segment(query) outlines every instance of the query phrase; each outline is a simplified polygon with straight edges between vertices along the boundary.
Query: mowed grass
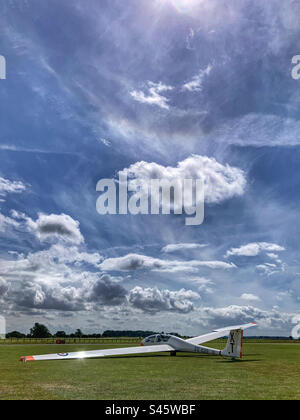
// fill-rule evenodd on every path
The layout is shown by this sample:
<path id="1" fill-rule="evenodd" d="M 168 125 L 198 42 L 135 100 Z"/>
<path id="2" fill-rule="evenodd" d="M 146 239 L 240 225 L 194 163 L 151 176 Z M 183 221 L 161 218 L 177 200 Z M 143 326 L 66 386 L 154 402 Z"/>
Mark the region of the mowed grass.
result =
<path id="1" fill-rule="evenodd" d="M 0 345 L 0 399 L 24 399 L 28 400 L 37 399 L 53 400 L 62 399 L 107 399 L 111 400 L 126 399 L 180 400 L 229 399 L 300 399 L 300 345 L 280 343 L 245 343 L 244 348 L 244 356 L 242 361 L 231 362 L 227 359 L 203 355 L 180 353 L 175 357 L 171 357 L 167 354 L 160 354 L 116 357 L 96 359 L 52 361 L 20 363 L 19 358 L 23 355 L 45 354 L 65 351 L 70 352 L 115 347 L 111 345 L 85 346 L 72 345 L 68 346 L 48 345 Z M 210 344 L 221 349 L 225 345 L 219 342 Z"/>

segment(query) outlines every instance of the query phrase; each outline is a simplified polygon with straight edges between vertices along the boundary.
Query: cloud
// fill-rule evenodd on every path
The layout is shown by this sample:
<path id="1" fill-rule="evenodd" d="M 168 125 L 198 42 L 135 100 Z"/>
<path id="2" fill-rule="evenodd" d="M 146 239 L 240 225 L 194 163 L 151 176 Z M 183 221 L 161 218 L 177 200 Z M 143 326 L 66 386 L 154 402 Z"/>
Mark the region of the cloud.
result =
<path id="1" fill-rule="evenodd" d="M 0 277 L 0 299 L 3 298 L 6 294 L 8 290 L 9 289 L 8 284 L 6 280 Z"/>
<path id="2" fill-rule="evenodd" d="M 36 282 L 26 282 L 20 291 L 15 293 L 14 299 L 16 304 L 20 307 L 47 310 L 72 311 L 80 311 L 85 309 L 85 307 L 82 296 L 81 290 L 77 288 L 69 286 L 67 287 L 55 287 Z"/>
<path id="3" fill-rule="evenodd" d="M 143 91 L 138 91 L 134 90 L 130 92 L 130 94 L 134 100 L 145 104 L 154 105 L 167 110 L 170 108 L 168 104 L 169 99 L 161 95 L 161 92 L 171 91 L 174 88 L 171 86 L 165 85 L 160 82 L 159 83 L 155 83 L 148 81 L 148 88 L 149 94 L 147 97 Z"/>
<path id="4" fill-rule="evenodd" d="M 228 257 L 233 255 L 240 256 L 246 256 L 253 257 L 259 255 L 261 252 L 266 251 L 273 251 L 278 252 L 283 251 L 286 249 L 285 248 L 276 244 L 264 242 L 261 242 L 257 243 L 250 243 L 242 246 L 238 248 L 233 248 L 226 253 L 225 257 Z"/>
<path id="5" fill-rule="evenodd" d="M 0 177 L 0 196 L 5 196 L 10 193 L 22 193 L 26 188 L 25 184 L 24 184 L 20 181 L 11 181 L 2 177 Z"/>
<path id="6" fill-rule="evenodd" d="M 152 288 L 142 288 L 138 286 L 130 291 L 128 298 L 129 303 L 134 307 L 149 313 L 155 313 L 165 311 L 184 313 L 188 313 L 194 310 L 194 306 L 192 301 L 201 299 L 200 298 L 199 294 L 189 290 L 182 289 L 178 291 L 160 290 L 156 287 Z"/>
<path id="7" fill-rule="evenodd" d="M 195 37 L 195 31 L 192 29 L 194 28 L 190 28 L 189 33 L 186 38 L 186 48 L 189 50 L 194 50 L 195 48 L 193 46 L 193 41 Z"/>
<path id="8" fill-rule="evenodd" d="M 181 181 L 181 185 L 184 180 L 189 179 L 204 179 L 204 185 L 205 202 L 211 204 L 217 204 L 234 197 L 243 195 L 246 187 L 246 178 L 243 170 L 228 165 L 223 165 L 214 159 L 206 156 L 197 155 L 193 155 L 182 161 L 178 162 L 177 167 L 163 166 L 153 162 L 150 163 L 142 161 L 134 163 L 129 167 L 119 173 L 126 175 L 130 180 L 129 185 L 133 190 L 139 186 L 145 184 L 145 188 L 148 192 L 148 185 L 151 179 L 156 179 L 165 180 L 171 182 L 175 180 Z"/>
<path id="9" fill-rule="evenodd" d="M 126 301 L 127 290 L 121 285 L 114 278 L 110 276 L 105 274 L 100 277 L 93 285 L 91 293 L 89 299 L 94 302 L 100 303 L 103 305 L 107 305 L 111 306 L 120 305 Z"/>
<path id="10" fill-rule="evenodd" d="M 270 276 L 274 274 L 279 273 L 285 271 L 286 264 L 281 263 L 281 260 L 280 263 L 276 264 L 267 263 L 256 265 L 256 269 L 261 275 L 265 275 Z"/>
<path id="11" fill-rule="evenodd" d="M 99 142 L 103 144 L 107 147 L 111 147 L 111 142 L 108 140 L 104 138 L 100 138 L 99 141 Z"/>
<path id="12" fill-rule="evenodd" d="M 225 326 L 242 324 L 252 322 L 256 322 L 261 330 L 263 328 L 267 335 L 271 335 L 271 331 L 281 331 L 285 335 L 289 337 L 294 317 L 298 314 L 294 313 L 288 313 L 280 312 L 277 307 L 270 310 L 263 310 L 250 305 L 244 306 L 231 305 L 231 306 L 219 308 L 205 307 L 201 307 L 194 312 L 191 321 L 195 324 L 199 324 L 203 326 L 209 326 L 212 328 L 219 328 Z M 258 334 L 253 328 L 253 335 Z"/>
<path id="13" fill-rule="evenodd" d="M 208 279 L 204 277 L 187 277 L 183 280 L 188 284 L 191 285 L 194 287 L 196 287 L 199 292 L 204 293 L 210 294 L 213 293 L 213 288 L 214 290 L 215 283 L 209 279 Z"/>
<path id="14" fill-rule="evenodd" d="M 242 294 L 240 298 L 244 300 L 251 301 L 258 301 L 262 300 L 257 296 L 252 294 L 247 293 L 243 293 L 245 294 Z"/>
<path id="15" fill-rule="evenodd" d="M 10 228 L 18 228 L 19 225 L 18 222 L 17 222 L 11 218 L 3 215 L 3 214 L 0 213 L 0 232 L 4 232 L 8 230 Z"/>
<path id="16" fill-rule="evenodd" d="M 41 266 L 46 265 L 50 266 L 58 264 L 73 264 L 77 267 L 79 267 L 83 264 L 90 264 L 97 267 L 103 258 L 99 253 L 81 252 L 77 246 L 66 247 L 62 244 L 54 244 L 48 249 L 43 251 L 39 251 L 34 253 L 30 253 L 27 257 L 27 259 L 31 264 Z"/>
<path id="17" fill-rule="evenodd" d="M 31 280 L 24 281 L 13 291 L 8 296 L 10 302 L 13 302 L 15 308 L 19 310 L 20 308 L 61 311 L 75 311 L 73 312 L 95 310 L 102 306 L 116 306 L 127 302 L 126 297 L 128 292 L 124 287 L 119 284 L 120 279 L 105 275 L 100 276 L 91 272 L 85 272 L 80 280 L 78 273 L 74 271 L 73 282 L 67 279 L 63 282 L 52 281 L 42 276 L 32 276 Z"/>
<path id="18" fill-rule="evenodd" d="M 183 86 L 183 90 L 186 90 L 190 92 L 201 92 L 203 88 L 203 84 L 206 77 L 208 77 L 211 72 L 213 66 L 209 65 L 203 70 L 202 70 L 195 76 L 193 78 L 190 82 L 185 83 Z"/>
<path id="19" fill-rule="evenodd" d="M 267 146 L 271 147 L 278 146 L 296 146 L 300 144 L 299 129 L 300 131 L 300 122 L 296 119 L 284 116 L 251 113 L 239 118 L 235 119 L 220 128 L 213 138 L 218 141 L 241 146 L 251 146 L 260 147 Z"/>
<path id="20" fill-rule="evenodd" d="M 166 260 L 151 257 L 138 254 L 129 254 L 122 257 L 110 258 L 103 261 L 100 266 L 103 271 L 134 271 L 140 269 L 146 269 L 154 271 L 167 272 L 196 272 L 199 268 L 220 269 L 231 269 L 236 267 L 235 265 L 220 261 L 204 261 L 192 260 L 188 261 Z"/>
<path id="21" fill-rule="evenodd" d="M 84 242 L 84 239 L 80 231 L 79 226 L 79 222 L 75 220 L 70 216 L 65 214 L 58 215 L 52 214 L 48 215 L 40 213 L 38 219 L 35 221 L 29 218 L 26 218 L 29 229 L 34 232 L 38 239 L 42 241 L 50 239 L 63 240 L 67 242 L 73 243 L 78 245 Z"/>
<path id="22" fill-rule="evenodd" d="M 278 254 L 272 253 L 267 253 L 267 256 L 271 259 L 275 260 L 276 262 L 281 263 L 281 259 L 280 261 Z"/>
<path id="23" fill-rule="evenodd" d="M 186 251 L 191 250 L 200 249 L 207 246 L 206 244 L 186 243 L 180 243 L 178 244 L 170 244 L 162 248 L 162 252 L 167 253 L 177 252 L 182 251 Z"/>
<path id="24" fill-rule="evenodd" d="M 43 305 L 45 300 L 49 307 L 49 300 L 56 296 L 56 302 L 60 302 L 58 298 L 60 288 L 69 290 L 69 288 L 82 289 L 78 296 L 83 297 L 86 292 L 92 290 L 93 284 L 99 279 L 99 264 L 102 259 L 101 255 L 97 253 L 92 253 L 82 252 L 76 247 L 67 247 L 57 243 L 46 250 L 28 253 L 27 255 L 15 253 L 10 254 L 11 259 L 0 259 L 0 274 L 4 279 L 12 284 L 11 294 L 11 298 L 14 302 L 14 296 L 17 292 L 22 297 L 22 292 L 18 291 L 21 287 L 22 291 L 25 283 L 26 285 L 28 305 L 35 302 L 35 296 L 40 297 L 44 296 Z"/>

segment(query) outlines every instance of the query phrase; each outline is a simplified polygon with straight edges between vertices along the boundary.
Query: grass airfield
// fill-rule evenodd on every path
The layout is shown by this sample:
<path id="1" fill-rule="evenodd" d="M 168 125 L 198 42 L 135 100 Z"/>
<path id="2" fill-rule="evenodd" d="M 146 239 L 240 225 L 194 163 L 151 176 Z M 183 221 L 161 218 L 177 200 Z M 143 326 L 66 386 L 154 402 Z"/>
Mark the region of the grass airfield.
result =
<path id="1" fill-rule="evenodd" d="M 233 362 L 227 359 L 204 355 L 179 353 L 175 358 L 163 353 L 150 355 L 122 356 L 96 359 L 31 362 L 24 364 L 19 362 L 20 356 L 99 349 L 103 348 L 128 347 L 128 345 L 11 345 L 0 345 L 0 400 L 60 400 L 64 399 L 81 400 L 87 399 L 98 400 L 106 399 L 111 400 L 152 400 L 261 399 L 281 400 L 286 399 L 300 399 L 300 343 L 282 343 L 246 342 L 243 349 L 244 355 L 242 361 Z M 209 344 L 213 347 L 224 348 L 224 342 L 217 341 Z"/>

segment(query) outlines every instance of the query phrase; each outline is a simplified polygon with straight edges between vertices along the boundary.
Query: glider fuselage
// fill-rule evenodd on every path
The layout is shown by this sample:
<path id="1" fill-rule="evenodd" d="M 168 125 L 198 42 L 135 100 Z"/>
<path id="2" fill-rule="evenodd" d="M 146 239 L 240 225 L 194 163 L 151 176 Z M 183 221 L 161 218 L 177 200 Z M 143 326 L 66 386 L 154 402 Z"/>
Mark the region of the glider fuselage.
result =
<path id="1" fill-rule="evenodd" d="M 173 348 L 175 352 L 184 352 L 199 353 L 203 353 L 213 355 L 220 355 L 220 351 L 215 349 L 189 343 L 185 340 L 175 336 L 167 334 L 157 334 L 145 338 L 141 343 L 142 346 L 152 346 L 166 344 Z"/>

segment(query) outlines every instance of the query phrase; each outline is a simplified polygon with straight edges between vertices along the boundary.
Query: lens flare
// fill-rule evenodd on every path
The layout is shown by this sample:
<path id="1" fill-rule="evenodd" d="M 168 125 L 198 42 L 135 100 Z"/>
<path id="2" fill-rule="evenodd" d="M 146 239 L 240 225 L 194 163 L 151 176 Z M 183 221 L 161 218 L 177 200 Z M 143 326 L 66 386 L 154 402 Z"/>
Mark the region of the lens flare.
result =
<path id="1" fill-rule="evenodd" d="M 203 2 L 203 0 L 170 0 L 170 1 L 179 13 L 188 13 L 192 12 L 194 8 Z"/>

